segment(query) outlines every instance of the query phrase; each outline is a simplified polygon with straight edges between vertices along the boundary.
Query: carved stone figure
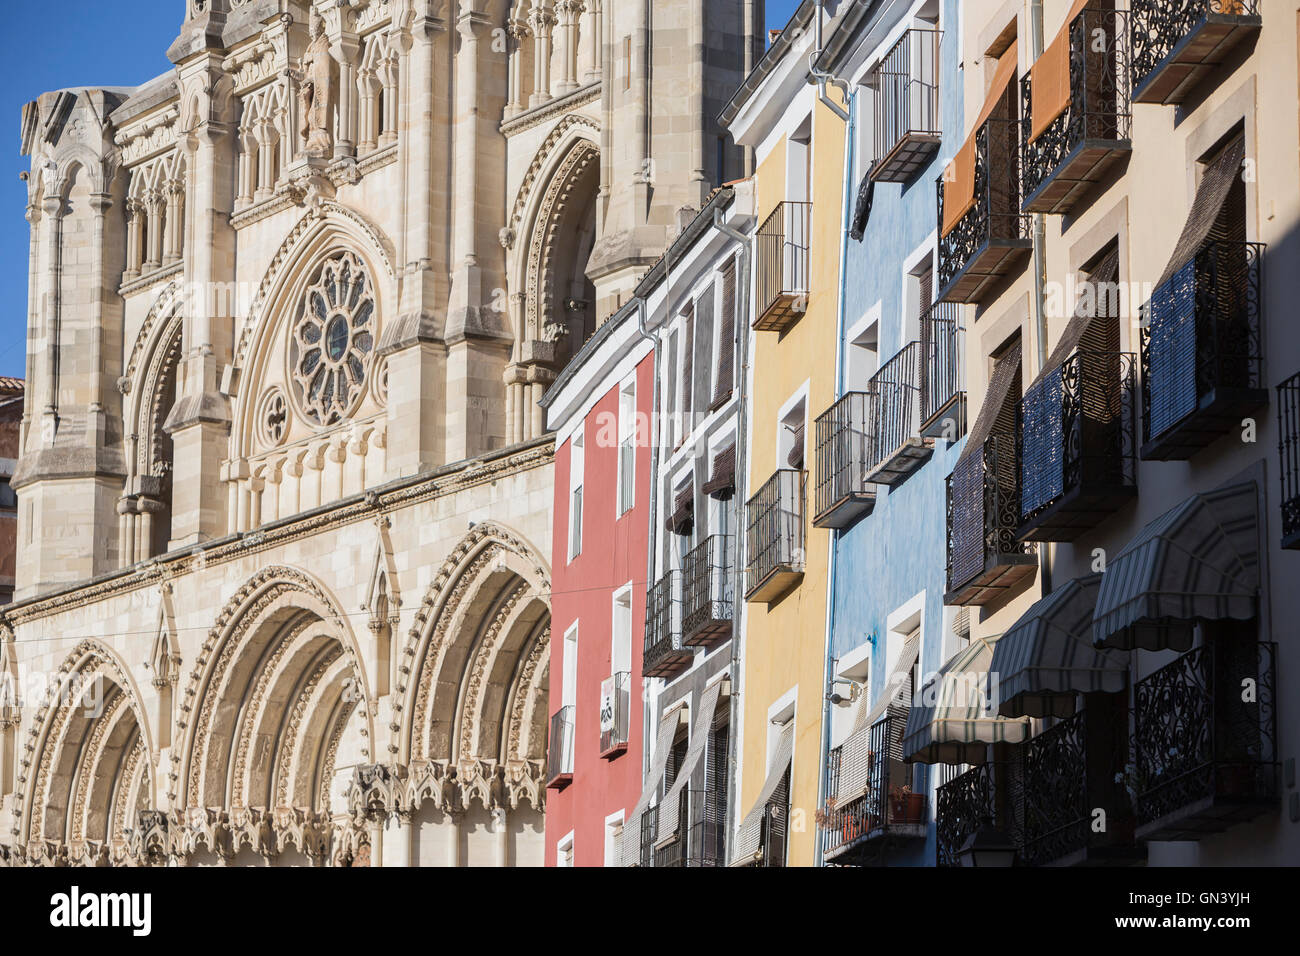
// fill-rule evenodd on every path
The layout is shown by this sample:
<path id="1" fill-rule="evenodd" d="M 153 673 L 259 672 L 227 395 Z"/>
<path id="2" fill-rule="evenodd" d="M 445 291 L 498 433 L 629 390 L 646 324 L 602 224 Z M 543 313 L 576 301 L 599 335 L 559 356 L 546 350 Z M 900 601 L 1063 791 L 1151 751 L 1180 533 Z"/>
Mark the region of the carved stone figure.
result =
<path id="1" fill-rule="evenodd" d="M 310 30 L 311 39 L 297 69 L 293 73 L 299 85 L 300 136 L 307 155 L 315 157 L 329 156 L 333 143 L 331 124 L 333 101 L 333 59 L 330 52 L 330 42 L 325 33 L 323 20 L 318 13 L 313 12 Z"/>

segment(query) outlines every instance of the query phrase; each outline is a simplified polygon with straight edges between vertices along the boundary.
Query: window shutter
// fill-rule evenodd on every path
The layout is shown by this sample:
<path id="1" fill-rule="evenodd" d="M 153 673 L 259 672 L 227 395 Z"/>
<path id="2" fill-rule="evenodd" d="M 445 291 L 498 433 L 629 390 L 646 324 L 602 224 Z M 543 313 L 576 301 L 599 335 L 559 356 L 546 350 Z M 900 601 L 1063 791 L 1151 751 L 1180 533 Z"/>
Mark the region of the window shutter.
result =
<path id="1" fill-rule="evenodd" d="M 718 343 L 717 370 L 716 386 L 712 406 L 716 408 L 724 403 L 731 397 L 734 386 L 734 366 L 736 346 L 736 306 L 737 294 L 736 260 L 733 258 L 724 265 L 722 272 L 722 310 Z"/>
<path id="2" fill-rule="evenodd" d="M 794 431 L 794 441 L 788 457 L 788 464 L 790 468 L 802 470 L 804 466 L 804 445 L 805 429 L 802 423 Z"/>
<path id="3" fill-rule="evenodd" d="M 685 316 L 683 347 L 682 401 L 681 406 L 684 421 L 682 435 L 689 435 L 693 431 L 694 405 L 693 399 L 695 310 L 693 301 L 688 307 Z"/>

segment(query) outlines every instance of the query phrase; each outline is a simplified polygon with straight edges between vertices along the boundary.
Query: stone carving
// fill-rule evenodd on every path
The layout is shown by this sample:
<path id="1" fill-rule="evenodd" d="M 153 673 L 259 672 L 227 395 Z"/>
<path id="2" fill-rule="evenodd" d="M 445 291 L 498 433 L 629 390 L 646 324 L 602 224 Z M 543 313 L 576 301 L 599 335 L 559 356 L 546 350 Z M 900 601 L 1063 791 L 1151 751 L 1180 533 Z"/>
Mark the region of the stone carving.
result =
<path id="1" fill-rule="evenodd" d="M 333 143 L 331 128 L 334 82 L 333 78 L 334 62 L 330 52 L 330 42 L 325 33 L 324 22 L 319 13 L 313 11 L 310 29 L 310 41 L 297 69 L 291 69 L 291 75 L 298 83 L 300 122 L 299 134 L 305 151 L 311 157 L 325 158 L 330 155 Z"/>

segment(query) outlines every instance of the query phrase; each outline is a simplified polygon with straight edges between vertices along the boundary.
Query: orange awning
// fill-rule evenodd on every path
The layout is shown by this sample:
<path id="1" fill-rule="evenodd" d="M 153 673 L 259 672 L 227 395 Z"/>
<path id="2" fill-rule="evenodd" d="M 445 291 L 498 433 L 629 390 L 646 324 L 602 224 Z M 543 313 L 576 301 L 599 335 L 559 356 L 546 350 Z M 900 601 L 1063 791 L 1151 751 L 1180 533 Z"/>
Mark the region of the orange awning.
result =
<path id="1" fill-rule="evenodd" d="M 954 156 L 949 167 L 945 172 L 942 234 L 946 236 L 975 204 L 974 186 L 975 174 L 975 148 L 978 132 L 1000 103 L 1015 75 L 1018 63 L 1017 48 L 1013 46 L 1002 54 L 984 105 L 966 140 Z"/>
<path id="2" fill-rule="evenodd" d="M 1030 141 L 1036 140 L 1071 104 L 1070 52 L 1069 41 L 1070 25 L 1093 0 L 1075 0 L 1060 31 L 1031 68 L 1031 113 L 1032 123 Z"/>

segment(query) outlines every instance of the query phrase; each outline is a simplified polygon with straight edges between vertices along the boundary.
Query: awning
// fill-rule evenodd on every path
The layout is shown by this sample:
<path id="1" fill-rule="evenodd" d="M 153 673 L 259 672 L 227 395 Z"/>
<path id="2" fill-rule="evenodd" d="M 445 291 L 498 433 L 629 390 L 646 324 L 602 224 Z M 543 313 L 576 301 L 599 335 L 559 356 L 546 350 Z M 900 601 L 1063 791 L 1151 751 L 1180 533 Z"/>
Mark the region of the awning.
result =
<path id="1" fill-rule="evenodd" d="M 676 707 L 661 718 L 650 766 L 645 779 L 641 796 L 631 813 L 625 818 L 620 848 L 622 866 L 636 866 L 640 864 L 641 842 L 641 820 L 664 775 L 670 751 L 680 720 L 680 707 Z"/>
<path id="2" fill-rule="evenodd" d="M 1070 50 L 1069 41 L 1070 25 L 1089 3 L 1100 7 L 1100 0 L 1075 0 L 1065 19 L 1064 25 L 1052 42 L 1043 52 L 1031 68 L 1031 141 L 1036 140 L 1071 104 Z"/>
<path id="3" fill-rule="evenodd" d="M 1156 286 L 1160 288 L 1196 255 L 1208 238 L 1233 185 L 1240 173 L 1245 156 L 1244 137 L 1238 137 L 1207 167 L 1194 199 L 1189 215 L 1171 258 Z"/>
<path id="4" fill-rule="evenodd" d="M 946 664 L 922 691 L 919 701 L 909 711 L 903 742 L 904 760 L 923 763 L 980 764 L 985 762 L 987 744 L 1019 743 L 1028 737 L 1029 722 L 1027 718 L 1012 719 L 996 716 L 993 703 L 998 691 L 989 674 L 997 638 L 981 638 L 973 641 Z"/>
<path id="5" fill-rule="evenodd" d="M 680 819 L 680 803 L 682 792 L 690 787 L 690 780 L 707 743 L 724 681 L 719 681 L 704 690 L 692 729 L 690 743 L 682 765 L 677 768 L 674 782 L 659 805 L 656 843 L 664 842 L 676 835 Z"/>
<path id="6" fill-rule="evenodd" d="M 979 130 L 1001 103 L 1014 78 L 1017 67 L 1018 51 L 1014 45 L 1002 54 L 984 105 L 967 138 L 952 159 L 951 166 L 944 174 L 942 235 L 946 236 L 975 204 L 975 173 L 976 161 L 975 150 Z"/>
<path id="7" fill-rule="evenodd" d="M 906 708 L 911 702 L 907 695 L 908 689 L 907 676 L 918 658 L 920 646 L 918 634 L 906 638 L 898 659 L 874 705 L 869 709 L 861 707 L 854 713 L 851 732 L 840 746 L 840 774 L 838 790 L 833 796 L 842 799 L 853 799 L 865 792 L 871 770 L 870 731 L 891 707 Z"/>
<path id="8" fill-rule="evenodd" d="M 722 450 L 714 457 L 710 477 L 702 487 L 703 492 L 709 497 L 725 500 L 729 499 L 734 495 L 735 487 L 735 445 L 731 444 Z"/>
<path id="9" fill-rule="evenodd" d="M 792 764 L 794 722 L 792 718 L 781 730 L 775 746 L 768 774 L 753 806 L 742 822 L 736 840 L 731 865 L 743 865 L 756 861 L 761 849 L 762 823 L 766 807 Z"/>
<path id="10" fill-rule="evenodd" d="M 996 362 L 982 404 L 970 431 L 966 442 L 958 461 L 965 459 L 979 451 L 990 436 L 1004 404 L 1021 369 L 1022 355 L 1021 343 L 1017 340 Z"/>
<path id="11" fill-rule="evenodd" d="M 675 497 L 674 509 L 669 515 L 665 523 L 666 531 L 681 535 L 689 535 L 693 528 L 694 516 L 694 493 L 692 485 L 688 484 L 683 488 L 678 490 Z"/>
<path id="12" fill-rule="evenodd" d="M 1073 580 L 1035 603 L 995 644 L 990 671 L 999 676 L 999 713 L 1006 717 L 1067 717 L 1075 712 L 1077 694 L 1096 692 L 1120 693 L 1126 688 L 1130 654 L 1121 650 L 1098 650 L 1091 642 L 1091 626 L 1102 575 L 1094 574 Z"/>
<path id="13" fill-rule="evenodd" d="M 1193 496 L 1147 525 L 1108 565 L 1101 582 L 1093 624 L 1093 642 L 1105 647 L 1188 650 L 1191 645 L 1191 629 L 1159 627 L 1171 622 L 1254 618 L 1257 613 L 1260 582 L 1257 484 L 1251 481 Z"/>

